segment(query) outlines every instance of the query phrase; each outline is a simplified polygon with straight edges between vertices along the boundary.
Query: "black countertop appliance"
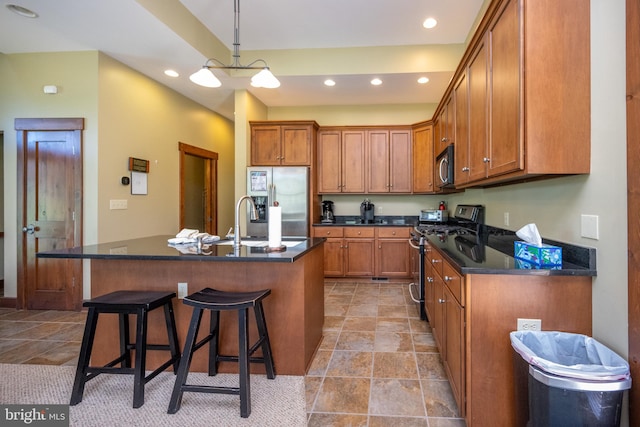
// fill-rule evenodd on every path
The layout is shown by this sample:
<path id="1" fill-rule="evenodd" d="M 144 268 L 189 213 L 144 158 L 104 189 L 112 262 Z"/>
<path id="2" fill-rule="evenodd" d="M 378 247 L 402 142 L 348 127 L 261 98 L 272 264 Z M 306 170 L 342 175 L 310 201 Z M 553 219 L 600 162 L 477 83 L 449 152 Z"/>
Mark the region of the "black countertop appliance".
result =
<path id="1" fill-rule="evenodd" d="M 326 201 L 322 201 L 322 214 L 321 223 L 325 224 L 329 223 L 330 224 L 335 223 L 335 218 L 333 208 L 333 202 L 328 200 L 324 200 Z"/>
<path id="2" fill-rule="evenodd" d="M 360 213 L 361 223 L 366 224 L 374 224 L 375 204 L 371 203 L 369 199 L 365 199 L 361 204 L 360 209 Z"/>

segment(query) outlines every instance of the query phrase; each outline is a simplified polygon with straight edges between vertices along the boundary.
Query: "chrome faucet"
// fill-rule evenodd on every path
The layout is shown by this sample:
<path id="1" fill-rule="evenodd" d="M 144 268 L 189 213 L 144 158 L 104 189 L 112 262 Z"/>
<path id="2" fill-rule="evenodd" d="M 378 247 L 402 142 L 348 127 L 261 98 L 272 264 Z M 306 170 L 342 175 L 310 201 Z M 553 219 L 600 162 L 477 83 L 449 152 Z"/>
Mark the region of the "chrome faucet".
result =
<path id="1" fill-rule="evenodd" d="M 233 246 L 234 250 L 239 250 L 241 247 L 241 236 L 239 219 L 240 215 L 240 208 L 243 200 L 247 200 L 251 204 L 252 208 L 250 218 L 252 220 L 258 220 L 258 214 L 256 206 L 252 197 L 248 195 L 243 195 L 238 201 L 236 205 L 235 218 L 235 227 L 234 242 Z"/>

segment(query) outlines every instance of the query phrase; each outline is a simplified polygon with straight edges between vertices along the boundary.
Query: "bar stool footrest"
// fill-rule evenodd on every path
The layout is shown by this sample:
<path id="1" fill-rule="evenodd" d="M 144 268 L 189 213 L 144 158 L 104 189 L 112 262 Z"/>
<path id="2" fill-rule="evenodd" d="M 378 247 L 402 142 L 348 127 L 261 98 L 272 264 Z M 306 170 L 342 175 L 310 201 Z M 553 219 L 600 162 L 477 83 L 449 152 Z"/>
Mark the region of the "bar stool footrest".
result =
<path id="1" fill-rule="evenodd" d="M 216 386 L 200 385 L 186 384 L 182 386 L 182 391 L 195 392 L 212 393 L 219 394 L 223 394 L 240 395 L 240 387 L 224 387 Z"/>

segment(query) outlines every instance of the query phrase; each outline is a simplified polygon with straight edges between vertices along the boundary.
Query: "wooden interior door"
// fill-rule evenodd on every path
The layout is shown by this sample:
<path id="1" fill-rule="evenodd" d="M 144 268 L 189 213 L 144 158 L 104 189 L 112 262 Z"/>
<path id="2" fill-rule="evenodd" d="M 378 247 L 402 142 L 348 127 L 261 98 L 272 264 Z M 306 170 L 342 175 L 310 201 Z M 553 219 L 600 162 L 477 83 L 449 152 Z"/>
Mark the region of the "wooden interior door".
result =
<path id="1" fill-rule="evenodd" d="M 213 235 L 217 234 L 217 164 L 218 154 L 210 151 L 179 142 L 180 162 L 180 229 L 185 228 L 197 229 L 201 232 L 205 232 Z M 190 166 L 199 165 L 197 171 L 189 170 Z"/>
<path id="2" fill-rule="evenodd" d="M 22 235 L 18 240 L 18 289 L 17 308 L 29 309 L 80 310 L 82 302 L 82 261 L 69 259 L 39 259 L 34 255 L 38 252 L 82 245 L 82 154 L 81 150 L 83 119 L 16 119 L 18 154 L 17 162 L 18 182 L 18 228 Z"/>

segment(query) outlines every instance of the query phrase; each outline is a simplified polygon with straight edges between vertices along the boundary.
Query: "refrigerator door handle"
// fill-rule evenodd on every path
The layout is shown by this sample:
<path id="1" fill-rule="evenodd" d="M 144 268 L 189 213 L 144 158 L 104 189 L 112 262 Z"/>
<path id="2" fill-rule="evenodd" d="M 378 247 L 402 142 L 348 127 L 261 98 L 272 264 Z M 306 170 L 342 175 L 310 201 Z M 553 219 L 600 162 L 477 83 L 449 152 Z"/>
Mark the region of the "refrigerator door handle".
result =
<path id="1" fill-rule="evenodd" d="M 274 183 L 272 186 L 272 197 L 270 201 L 271 206 L 274 206 L 274 202 L 276 202 L 277 201 L 276 196 L 276 186 Z"/>

